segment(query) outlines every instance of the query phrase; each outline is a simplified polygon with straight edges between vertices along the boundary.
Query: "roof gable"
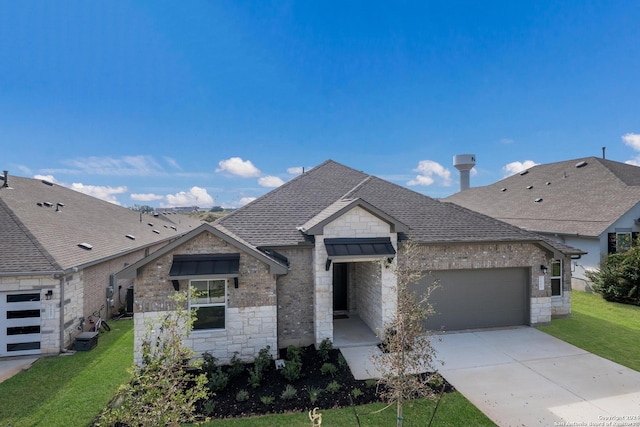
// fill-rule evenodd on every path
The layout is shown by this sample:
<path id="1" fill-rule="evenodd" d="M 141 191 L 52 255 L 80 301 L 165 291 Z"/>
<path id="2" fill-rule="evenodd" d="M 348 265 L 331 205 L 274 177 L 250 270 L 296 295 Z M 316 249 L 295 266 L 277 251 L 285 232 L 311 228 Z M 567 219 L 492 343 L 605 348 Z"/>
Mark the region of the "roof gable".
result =
<path id="1" fill-rule="evenodd" d="M 408 232 L 409 228 L 404 224 L 372 205 L 360 198 L 356 199 L 340 199 L 329 206 L 317 215 L 298 228 L 301 231 L 309 235 L 323 234 L 324 227 L 335 220 L 356 207 L 360 207 L 373 215 L 390 224 L 390 231 L 395 233 L 400 232 Z"/>
<path id="2" fill-rule="evenodd" d="M 253 246 L 234 235 L 230 231 L 215 225 L 205 223 L 171 243 L 158 250 L 141 260 L 127 267 L 116 274 L 117 278 L 133 278 L 137 273 L 138 269 L 161 257 L 179 247 L 202 233 L 208 232 L 265 263 L 269 265 L 271 274 L 286 274 L 288 270 L 286 266 L 275 260 Z"/>

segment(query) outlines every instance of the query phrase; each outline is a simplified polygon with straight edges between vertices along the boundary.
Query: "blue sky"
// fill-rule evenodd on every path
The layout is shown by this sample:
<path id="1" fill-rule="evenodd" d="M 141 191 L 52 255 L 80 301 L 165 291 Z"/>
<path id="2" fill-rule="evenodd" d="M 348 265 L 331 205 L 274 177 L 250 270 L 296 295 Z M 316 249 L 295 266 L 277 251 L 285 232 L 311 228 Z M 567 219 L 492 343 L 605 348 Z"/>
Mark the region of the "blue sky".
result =
<path id="1" fill-rule="evenodd" d="M 452 165 L 453 154 L 474 153 L 478 159 L 471 186 L 487 185 L 527 165 L 600 155 L 606 145 L 608 159 L 640 163 L 640 4 L 635 1 L 418 1 L 414 2 L 330 1 L 190 1 L 186 2 L 12 1 L 0 1 L 0 167 L 17 176 L 42 177 L 126 206 L 145 204 L 154 206 L 193 205 L 238 207 L 296 176 L 303 167 L 307 169 L 331 159 L 434 197 L 445 197 L 458 191 L 458 174 Z"/>

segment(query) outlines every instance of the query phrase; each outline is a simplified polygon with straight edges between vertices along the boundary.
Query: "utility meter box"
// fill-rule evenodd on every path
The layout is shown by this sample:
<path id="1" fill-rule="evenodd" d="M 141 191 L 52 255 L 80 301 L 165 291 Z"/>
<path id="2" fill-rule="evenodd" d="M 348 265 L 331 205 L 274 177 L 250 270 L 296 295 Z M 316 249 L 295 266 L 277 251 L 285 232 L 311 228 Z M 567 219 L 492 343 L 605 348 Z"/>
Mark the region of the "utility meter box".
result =
<path id="1" fill-rule="evenodd" d="M 83 332 L 76 337 L 74 348 L 77 351 L 88 351 L 96 347 L 98 342 L 99 332 Z"/>

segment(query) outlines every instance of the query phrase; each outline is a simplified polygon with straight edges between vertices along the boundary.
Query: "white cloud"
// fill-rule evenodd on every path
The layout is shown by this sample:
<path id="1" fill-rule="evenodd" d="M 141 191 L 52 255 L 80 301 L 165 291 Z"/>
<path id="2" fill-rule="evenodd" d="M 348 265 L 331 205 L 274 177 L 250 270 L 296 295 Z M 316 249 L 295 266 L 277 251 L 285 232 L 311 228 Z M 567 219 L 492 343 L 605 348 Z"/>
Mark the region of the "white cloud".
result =
<path id="1" fill-rule="evenodd" d="M 258 179 L 258 184 L 263 187 L 267 187 L 272 188 L 278 187 L 284 184 L 284 181 L 278 177 L 274 176 L 266 176 Z"/>
<path id="2" fill-rule="evenodd" d="M 124 193 L 128 190 L 126 186 L 113 187 L 105 186 L 101 186 L 85 185 L 81 183 L 72 183 L 70 188 L 76 191 L 98 198 L 117 205 L 121 205 L 120 204 L 114 195 Z"/>
<path id="3" fill-rule="evenodd" d="M 421 160 L 418 165 L 419 166 L 412 171 L 420 173 L 415 178 L 406 183 L 410 186 L 426 186 L 434 184 L 438 180 L 438 184 L 442 186 L 449 186 L 452 184 L 451 177 L 451 171 L 434 161 L 428 160 Z"/>
<path id="4" fill-rule="evenodd" d="M 40 180 L 44 180 L 53 183 L 57 183 L 57 181 L 53 175 L 42 175 L 36 174 L 35 176 L 34 174 L 34 179 Z"/>
<path id="5" fill-rule="evenodd" d="M 477 176 L 478 172 L 476 168 L 474 166 L 470 171 L 470 176 Z"/>
<path id="6" fill-rule="evenodd" d="M 61 162 L 76 169 L 75 170 L 61 169 L 52 169 L 44 170 L 44 172 L 80 173 L 88 175 L 132 176 L 154 176 L 166 174 L 163 169 L 152 156 L 139 155 L 137 156 L 125 156 L 120 158 L 106 157 L 99 157 L 95 156 L 65 160 Z"/>
<path id="7" fill-rule="evenodd" d="M 303 173 L 304 169 L 302 166 L 297 166 L 299 167 L 291 167 L 287 169 L 287 173 L 293 175 L 299 175 Z"/>
<path id="8" fill-rule="evenodd" d="M 182 169 L 175 159 L 172 158 L 167 156 L 163 156 L 164 161 L 169 165 L 174 168 L 178 170 L 182 170 Z"/>
<path id="9" fill-rule="evenodd" d="M 523 162 L 516 161 L 506 164 L 502 169 L 504 173 L 504 178 L 521 172 L 539 164 L 531 160 L 526 160 Z"/>
<path id="10" fill-rule="evenodd" d="M 640 156 L 639 156 L 634 159 L 628 160 L 624 162 L 627 164 L 628 164 L 636 166 L 640 166 Z"/>
<path id="11" fill-rule="evenodd" d="M 513 144 L 515 141 L 513 139 L 507 138 L 502 138 L 501 140 L 500 138 L 500 143 L 505 144 Z"/>
<path id="12" fill-rule="evenodd" d="M 261 173 L 259 169 L 254 166 L 250 160 L 243 161 L 241 157 L 233 157 L 226 160 L 223 160 L 218 163 L 219 167 L 215 172 L 226 172 L 245 178 L 254 177 L 258 177 Z"/>
<path id="13" fill-rule="evenodd" d="M 147 193 L 143 194 L 139 193 L 132 193 L 129 197 L 133 200 L 146 202 L 165 199 L 165 196 L 155 194 L 151 193 Z"/>
<path id="14" fill-rule="evenodd" d="M 621 137 L 624 143 L 632 148 L 636 151 L 640 151 L 640 134 L 628 133 Z"/>
<path id="15" fill-rule="evenodd" d="M 183 191 L 172 195 L 166 195 L 166 203 L 161 203 L 161 207 L 195 206 L 204 207 L 211 207 L 214 203 L 213 198 L 208 194 L 206 189 L 200 187 L 194 186 L 187 192 Z"/>

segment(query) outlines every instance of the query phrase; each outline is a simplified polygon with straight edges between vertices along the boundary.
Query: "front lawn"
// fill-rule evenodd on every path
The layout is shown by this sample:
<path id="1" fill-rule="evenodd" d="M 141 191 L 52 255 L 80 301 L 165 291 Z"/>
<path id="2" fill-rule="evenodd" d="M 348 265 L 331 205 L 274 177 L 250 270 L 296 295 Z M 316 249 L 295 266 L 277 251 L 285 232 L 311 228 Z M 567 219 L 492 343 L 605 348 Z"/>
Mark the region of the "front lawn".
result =
<path id="1" fill-rule="evenodd" d="M 578 291 L 572 291 L 572 316 L 568 318 L 554 319 L 550 325 L 539 327 L 538 329 L 583 349 L 640 372 L 640 358 L 638 358 L 638 348 L 640 348 L 640 307 L 605 301 L 601 296 Z"/>
<path id="2" fill-rule="evenodd" d="M 0 425 L 23 426 L 85 426 L 90 424 L 111 399 L 120 385 L 128 381 L 130 377 L 128 370 L 133 361 L 133 321 L 129 320 L 109 321 L 113 331 L 101 333 L 97 347 L 89 351 L 80 351 L 70 355 L 43 357 L 37 360 L 29 370 L 20 373 L 0 384 Z"/>
<path id="3" fill-rule="evenodd" d="M 436 427 L 481 426 L 495 426 L 495 424 L 458 392 L 444 394 L 432 425 Z M 311 426 L 307 413 L 297 413 L 270 415 L 257 417 L 214 420 L 204 425 L 208 427 L 262 427 L 285 426 Z M 362 427 L 380 427 L 396 425 L 396 409 L 394 405 L 380 412 L 387 405 L 380 403 L 374 403 L 355 407 Z M 423 399 L 405 403 L 403 426 L 408 427 L 423 427 L 429 424 L 435 402 Z M 322 426 L 358 426 L 353 408 L 345 407 L 346 408 L 317 411 L 322 413 Z"/>

